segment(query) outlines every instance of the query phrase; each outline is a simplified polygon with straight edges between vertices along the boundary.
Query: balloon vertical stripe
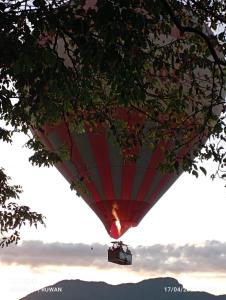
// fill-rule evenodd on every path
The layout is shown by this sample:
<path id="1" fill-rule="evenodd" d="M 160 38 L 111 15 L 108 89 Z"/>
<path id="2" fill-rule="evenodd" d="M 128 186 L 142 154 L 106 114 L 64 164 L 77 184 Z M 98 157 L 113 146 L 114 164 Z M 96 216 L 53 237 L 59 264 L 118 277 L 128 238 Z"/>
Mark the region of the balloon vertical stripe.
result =
<path id="1" fill-rule="evenodd" d="M 168 184 L 172 176 L 172 174 L 167 174 L 163 176 L 160 181 L 154 192 L 152 194 L 148 201 L 149 202 L 151 206 L 153 206 L 155 202 L 159 199 L 159 194 L 160 196 L 161 190 L 162 192 L 164 188 L 165 190 L 165 191 L 169 188 Z"/>
<path id="2" fill-rule="evenodd" d="M 136 163 L 134 162 L 128 161 L 130 162 L 123 162 L 122 173 L 122 178 L 121 187 L 122 185 L 121 198 L 123 200 L 130 200 L 132 192 L 133 184 L 136 172 Z"/>
<path id="3" fill-rule="evenodd" d="M 150 159 L 148 167 L 147 167 L 145 176 L 138 193 L 136 197 L 137 201 L 144 201 L 145 195 L 147 192 L 156 175 L 157 168 L 161 162 L 163 158 L 163 153 L 161 149 L 161 147 L 163 143 L 160 143 L 157 147 Z"/>
<path id="4" fill-rule="evenodd" d="M 113 188 L 112 178 L 111 171 L 111 167 L 109 157 L 108 144 L 106 138 L 106 134 L 104 130 L 100 129 L 101 134 L 99 133 L 95 134 L 97 133 L 90 132 L 88 129 L 88 135 L 92 151 L 98 168 L 99 175 L 101 179 L 102 184 L 105 196 L 105 199 L 101 199 L 104 200 L 111 199 L 109 200 L 115 199 L 115 196 Z"/>
<path id="5" fill-rule="evenodd" d="M 81 159 L 86 162 L 86 167 L 89 174 L 90 181 L 93 183 L 101 200 L 105 199 L 104 192 L 104 191 L 101 179 L 99 175 L 97 164 L 91 146 L 89 138 L 87 133 L 82 134 L 78 134 L 72 133 L 73 139 L 73 143 L 76 145 L 81 156 Z"/>
<path id="6" fill-rule="evenodd" d="M 145 177 L 149 164 L 150 158 L 151 158 L 153 154 L 151 150 L 146 146 L 142 146 L 138 158 L 136 162 L 136 172 L 134 180 L 133 188 L 131 196 L 131 200 L 133 200 L 137 199 L 137 196 Z"/>
<path id="7" fill-rule="evenodd" d="M 121 199 L 122 181 L 122 173 L 123 163 L 123 159 L 120 153 L 120 150 L 118 146 L 112 144 L 111 140 L 108 140 L 109 157 L 111 169 L 112 180 L 113 188 L 114 186 L 115 199 L 119 200 Z"/>

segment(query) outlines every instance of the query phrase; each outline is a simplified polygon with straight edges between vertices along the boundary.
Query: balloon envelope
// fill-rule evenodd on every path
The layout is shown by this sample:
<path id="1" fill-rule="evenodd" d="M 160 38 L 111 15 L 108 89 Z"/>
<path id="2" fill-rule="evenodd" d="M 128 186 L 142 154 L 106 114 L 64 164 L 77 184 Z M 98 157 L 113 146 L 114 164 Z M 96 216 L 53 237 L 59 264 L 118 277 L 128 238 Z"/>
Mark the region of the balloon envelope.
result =
<path id="1" fill-rule="evenodd" d="M 69 183 L 75 182 L 75 188 L 86 202 L 101 220 L 110 236 L 117 239 L 131 227 L 137 226 L 140 221 L 149 210 L 168 189 L 180 175 L 178 174 L 162 174 L 158 169 L 159 164 L 164 160 L 164 148 L 162 142 L 153 150 L 144 145 L 136 148 L 137 160 L 132 160 L 124 159 L 123 155 L 121 155 L 120 150 L 112 141 L 106 129 L 100 125 L 95 128 L 88 128 L 83 134 L 74 133 L 64 121 L 58 124 L 51 126 L 45 126 L 44 132 L 36 131 L 39 138 L 45 145 L 48 149 L 56 152 L 66 146 L 70 153 L 70 157 L 62 162 L 55 165 Z M 124 111 L 123 114 L 119 113 L 121 118 L 123 117 L 131 125 L 141 121 L 141 117 Z"/>

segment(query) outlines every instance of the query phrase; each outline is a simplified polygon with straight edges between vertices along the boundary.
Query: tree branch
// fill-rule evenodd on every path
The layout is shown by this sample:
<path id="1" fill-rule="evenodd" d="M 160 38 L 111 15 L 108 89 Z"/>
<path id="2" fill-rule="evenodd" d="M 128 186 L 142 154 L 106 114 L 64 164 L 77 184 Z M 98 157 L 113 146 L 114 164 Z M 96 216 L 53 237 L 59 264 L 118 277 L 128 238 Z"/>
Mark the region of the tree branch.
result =
<path id="1" fill-rule="evenodd" d="M 195 28 L 193 28 L 189 26 L 183 26 L 176 15 L 175 14 L 173 10 L 167 1 L 168 0 L 161 0 L 165 6 L 172 20 L 178 29 L 183 33 L 184 33 L 188 32 L 193 33 L 199 36 L 203 39 L 204 39 L 214 59 L 217 64 L 222 66 L 226 66 L 226 62 L 220 59 L 210 40 L 210 36 L 207 35 L 203 32 Z"/>

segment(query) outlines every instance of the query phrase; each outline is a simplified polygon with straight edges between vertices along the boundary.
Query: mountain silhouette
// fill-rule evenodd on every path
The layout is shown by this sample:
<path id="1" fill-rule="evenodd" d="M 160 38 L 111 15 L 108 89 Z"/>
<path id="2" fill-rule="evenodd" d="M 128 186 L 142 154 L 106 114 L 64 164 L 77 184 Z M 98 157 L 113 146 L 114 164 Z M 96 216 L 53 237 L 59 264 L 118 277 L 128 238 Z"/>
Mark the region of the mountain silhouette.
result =
<path id="1" fill-rule="evenodd" d="M 137 283 L 128 283 L 115 285 L 111 285 L 104 282 L 92 282 L 77 280 L 63 280 L 51 286 L 45 287 L 22 298 L 19 300 L 93 300 L 226 300 L 226 295 L 217 296 L 204 292 L 187 291 L 175 278 L 165 277 L 167 278 L 160 278 L 144 280 Z"/>

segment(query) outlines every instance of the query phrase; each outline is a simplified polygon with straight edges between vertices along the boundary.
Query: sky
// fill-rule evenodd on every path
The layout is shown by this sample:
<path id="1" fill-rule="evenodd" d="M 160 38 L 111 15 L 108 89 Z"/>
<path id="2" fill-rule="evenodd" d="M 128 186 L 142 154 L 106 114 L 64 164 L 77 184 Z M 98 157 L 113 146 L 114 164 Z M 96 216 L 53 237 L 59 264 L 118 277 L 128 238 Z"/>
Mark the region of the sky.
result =
<path id="1" fill-rule="evenodd" d="M 22 135 L 16 135 L 13 145 L 1 143 L 1 149 L 0 164 L 12 178 L 12 183 L 22 185 L 24 191 L 18 203 L 29 205 L 31 209 L 44 214 L 46 218 L 46 227 L 39 225 L 38 229 L 27 227 L 21 229 L 21 240 L 18 246 L 10 246 L 4 249 L 0 249 L 0 261 L 1 295 L 4 299 L 17 300 L 31 292 L 65 279 L 79 279 L 93 281 L 105 281 L 112 284 L 128 282 L 137 282 L 147 278 L 166 277 L 174 277 L 188 290 L 203 290 L 216 294 L 226 294 L 226 217 L 225 183 L 220 180 L 213 181 L 201 174 L 198 179 L 188 174 L 183 174 L 176 182 L 148 213 L 137 227 L 132 228 L 122 236 L 122 240 L 129 245 L 133 253 L 133 266 L 119 266 L 107 262 L 107 250 L 112 240 L 108 235 L 103 225 L 86 203 L 71 190 L 68 183 L 55 168 L 40 168 L 32 166 L 28 161 L 31 151 L 24 147 L 27 138 Z M 208 169 L 212 170 L 213 166 L 209 163 Z"/>

